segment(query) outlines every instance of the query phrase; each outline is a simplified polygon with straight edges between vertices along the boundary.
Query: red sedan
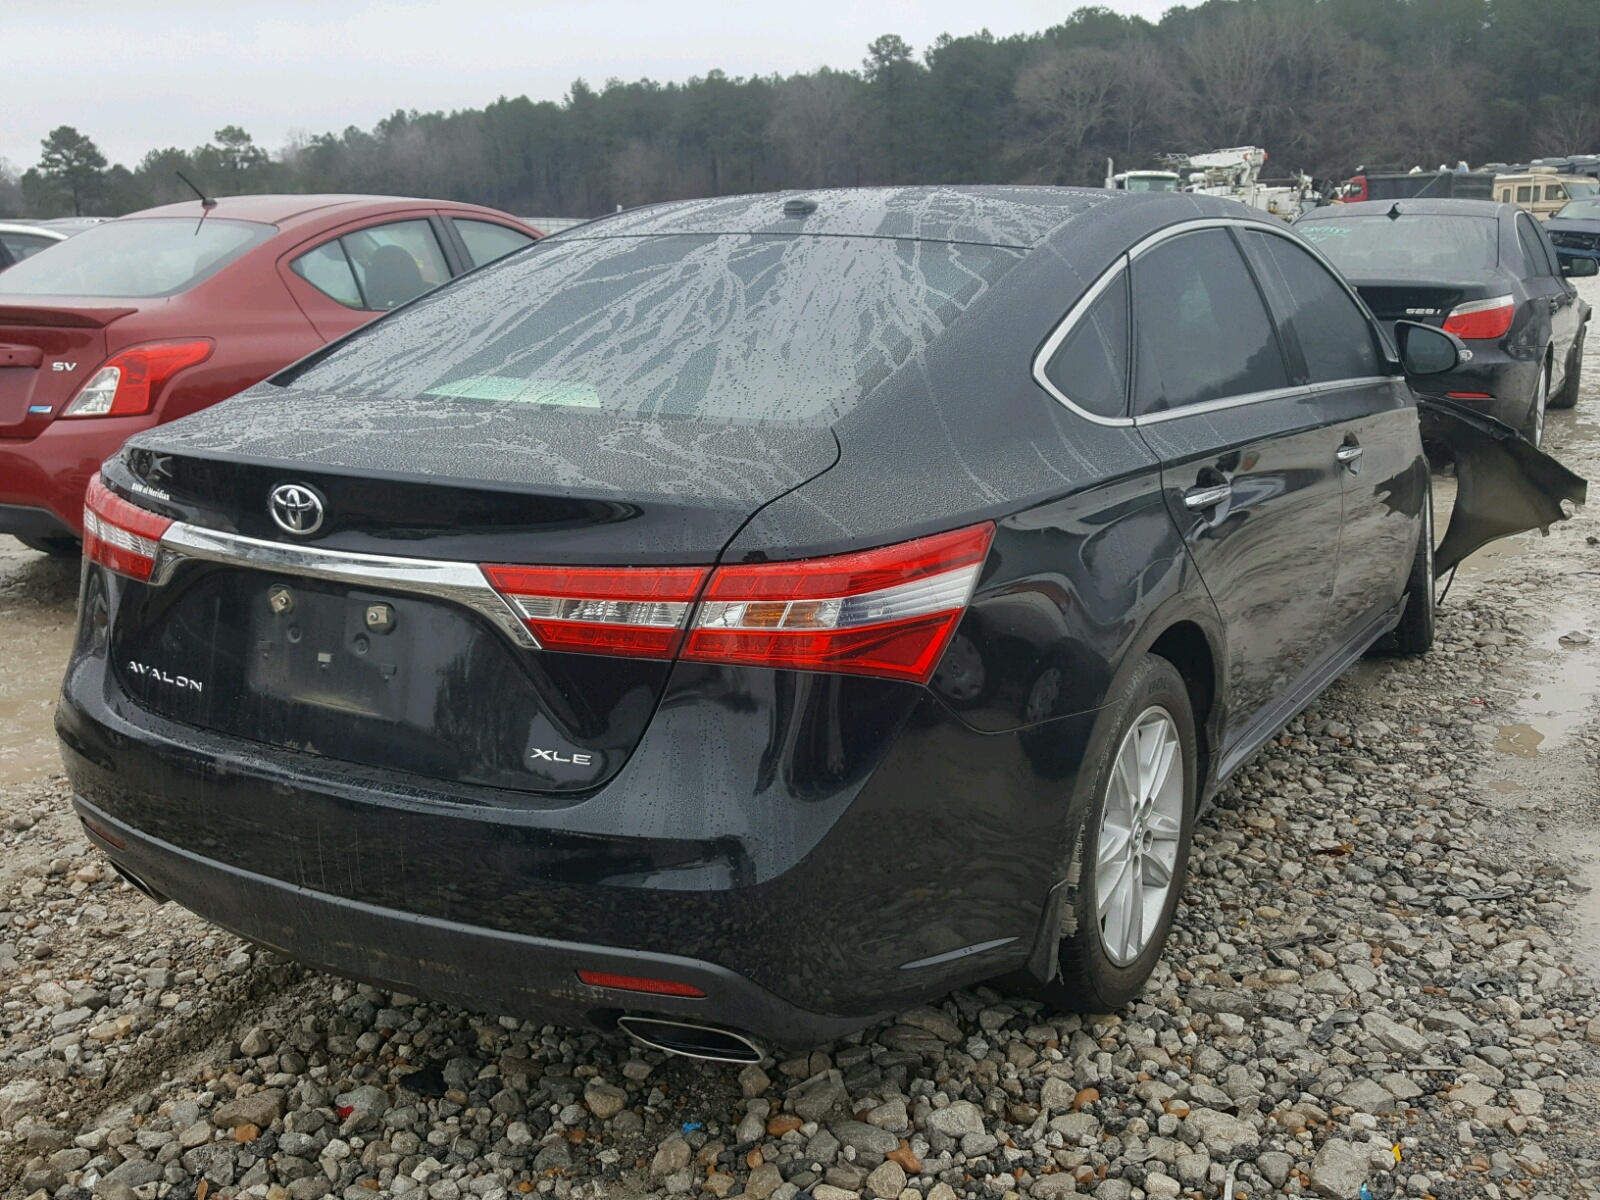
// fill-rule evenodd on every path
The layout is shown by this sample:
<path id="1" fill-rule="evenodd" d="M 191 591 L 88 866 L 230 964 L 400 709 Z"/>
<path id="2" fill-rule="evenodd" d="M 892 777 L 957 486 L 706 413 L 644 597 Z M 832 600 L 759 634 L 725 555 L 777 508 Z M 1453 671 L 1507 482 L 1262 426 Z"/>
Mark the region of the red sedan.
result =
<path id="1" fill-rule="evenodd" d="M 94 227 L 0 274 L 0 530 L 48 553 L 76 552 L 88 478 L 132 434 L 216 403 L 434 286 L 533 242 L 541 233 L 507 214 L 476 206 L 390 197 L 289 195 L 237 197 L 154 208 Z"/>

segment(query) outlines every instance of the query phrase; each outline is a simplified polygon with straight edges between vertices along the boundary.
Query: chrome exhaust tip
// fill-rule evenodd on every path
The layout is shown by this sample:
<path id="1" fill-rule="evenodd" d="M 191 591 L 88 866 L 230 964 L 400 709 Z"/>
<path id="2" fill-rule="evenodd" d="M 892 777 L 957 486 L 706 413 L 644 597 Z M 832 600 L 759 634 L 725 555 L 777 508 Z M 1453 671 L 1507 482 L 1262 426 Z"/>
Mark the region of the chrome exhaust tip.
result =
<path id="1" fill-rule="evenodd" d="M 112 867 L 122 879 L 144 895 L 158 905 L 163 905 L 169 902 L 167 897 L 158 892 L 132 871 L 112 860 Z"/>
<path id="2" fill-rule="evenodd" d="M 745 1035 L 726 1029 L 701 1023 L 658 1017 L 623 1015 L 617 1019 L 617 1027 L 645 1046 L 672 1054 L 708 1061 L 743 1064 L 760 1063 L 765 1053 L 758 1044 Z"/>

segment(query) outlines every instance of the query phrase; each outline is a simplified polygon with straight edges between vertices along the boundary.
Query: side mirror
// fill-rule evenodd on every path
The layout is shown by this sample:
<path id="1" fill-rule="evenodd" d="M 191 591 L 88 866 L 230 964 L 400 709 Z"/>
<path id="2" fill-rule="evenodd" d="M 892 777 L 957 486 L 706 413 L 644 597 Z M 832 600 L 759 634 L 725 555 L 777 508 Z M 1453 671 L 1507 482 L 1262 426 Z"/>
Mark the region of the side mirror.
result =
<path id="1" fill-rule="evenodd" d="M 1561 273 L 1564 277 L 1574 278 L 1579 277 L 1592 277 L 1600 274 L 1600 260 L 1586 257 L 1562 257 L 1560 261 Z"/>
<path id="2" fill-rule="evenodd" d="M 1460 363 L 1471 359 L 1471 353 L 1456 336 L 1435 327 L 1411 321 L 1398 321 L 1394 327 L 1402 365 L 1406 375 L 1427 376 L 1443 374 L 1455 369 Z"/>

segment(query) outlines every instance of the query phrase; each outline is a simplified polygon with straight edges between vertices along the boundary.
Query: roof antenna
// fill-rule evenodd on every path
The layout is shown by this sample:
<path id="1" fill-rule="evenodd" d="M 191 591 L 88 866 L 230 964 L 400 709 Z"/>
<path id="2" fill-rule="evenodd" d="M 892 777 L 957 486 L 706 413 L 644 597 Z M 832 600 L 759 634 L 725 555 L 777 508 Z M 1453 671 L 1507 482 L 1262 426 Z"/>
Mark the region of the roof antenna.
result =
<path id="1" fill-rule="evenodd" d="M 200 201 L 202 209 L 202 213 L 196 228 L 197 235 L 205 218 L 211 209 L 217 206 L 218 202 L 215 198 L 208 198 L 204 192 L 180 171 L 175 171 L 176 176 L 191 189 Z"/>
<path id="2" fill-rule="evenodd" d="M 1396 201 L 1386 215 L 1391 221 L 1399 219 L 1403 215 L 1400 208 L 1398 201 Z"/>

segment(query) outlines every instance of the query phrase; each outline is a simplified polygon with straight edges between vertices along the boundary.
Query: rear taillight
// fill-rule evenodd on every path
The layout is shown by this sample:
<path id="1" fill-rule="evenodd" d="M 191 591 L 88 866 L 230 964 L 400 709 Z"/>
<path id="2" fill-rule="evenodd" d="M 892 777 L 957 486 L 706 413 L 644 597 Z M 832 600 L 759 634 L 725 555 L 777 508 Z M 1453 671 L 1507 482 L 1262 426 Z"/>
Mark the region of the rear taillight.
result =
<path id="1" fill-rule="evenodd" d="M 1454 307 L 1443 325 L 1445 331 L 1465 339 L 1495 339 L 1503 337 L 1510 328 L 1515 314 L 1514 296 L 1506 295 L 1489 299 L 1465 303 Z"/>
<path id="2" fill-rule="evenodd" d="M 567 568 L 482 564 L 487 580 L 510 604 L 545 650 L 666 659 L 680 655 L 691 661 L 881 676 L 927 682 L 966 607 L 993 536 L 993 523 L 873 550 L 825 558 L 713 568 Z"/>
<path id="3" fill-rule="evenodd" d="M 135 415 L 149 412 L 167 381 L 178 371 L 197 364 L 210 356 L 214 343 L 209 339 L 197 338 L 149 343 L 119 351 L 91 377 L 62 412 L 63 417 L 91 417 L 111 415 Z"/>
<path id="4" fill-rule="evenodd" d="M 993 535 L 993 523 L 986 524 L 874 550 L 826 558 L 716 568 L 699 606 L 682 655 L 687 660 L 868 675 L 927 682 L 969 601 Z"/>
<path id="5" fill-rule="evenodd" d="M 161 537 L 174 522 L 131 503 L 108 491 L 97 472 L 90 481 L 86 495 L 83 552 L 86 558 L 110 570 L 140 581 L 148 581 L 153 573 Z"/>
<path id="6" fill-rule="evenodd" d="M 492 586 L 505 596 L 544 649 L 668 659 L 676 655 L 690 608 L 705 580 L 709 568 L 559 568 L 485 564 L 481 567 Z"/>

